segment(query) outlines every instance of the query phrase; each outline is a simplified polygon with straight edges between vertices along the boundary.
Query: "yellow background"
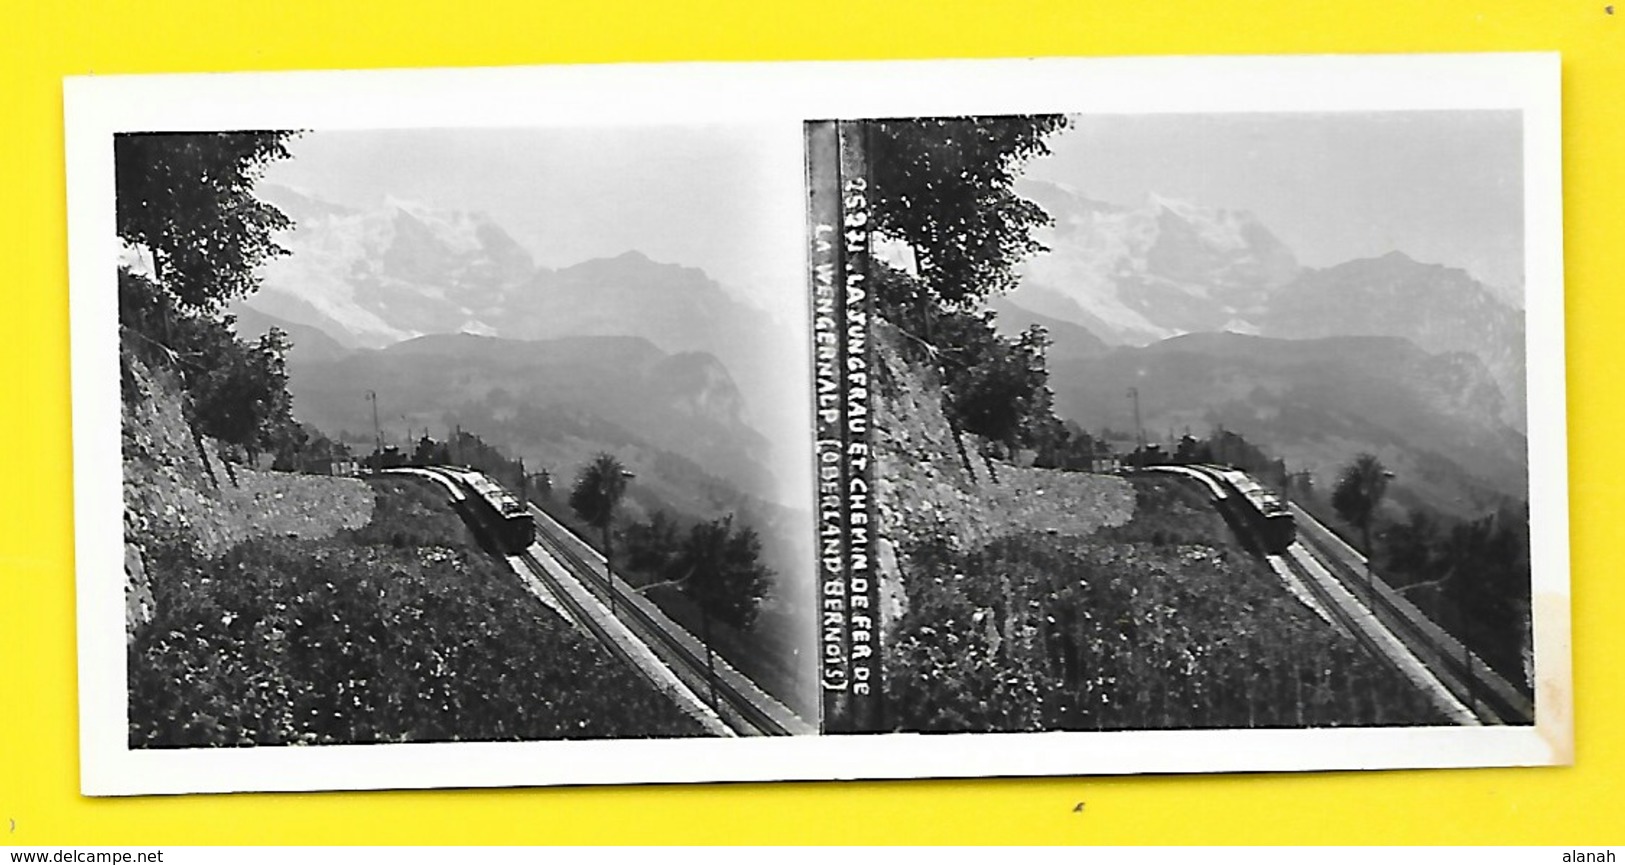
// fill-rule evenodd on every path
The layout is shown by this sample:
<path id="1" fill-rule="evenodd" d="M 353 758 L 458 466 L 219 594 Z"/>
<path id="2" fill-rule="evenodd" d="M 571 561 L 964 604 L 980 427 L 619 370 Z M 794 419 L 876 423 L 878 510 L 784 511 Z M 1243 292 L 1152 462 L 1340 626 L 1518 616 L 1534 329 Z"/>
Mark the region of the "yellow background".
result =
<path id="1" fill-rule="evenodd" d="M 1625 309 L 1620 277 L 1625 265 L 1625 2 L 1611 15 L 1602 0 L 1417 0 L 1352 3 L 1215 0 L 970 2 L 949 0 L 789 4 L 780 0 L 650 0 L 599 2 L 512 0 L 480 6 L 418 0 L 283 0 L 254 4 L 216 0 L 150 0 L 143 2 L 5 0 L 0 25 L 0 383 L 0 844 L 725 842 L 1492 843 L 1590 844 L 1625 841 L 1625 736 L 1617 728 L 1625 714 L 1625 587 L 1608 545 L 1625 502 L 1617 435 L 1625 413 L 1612 388 L 1625 348 L 1613 331 Z M 526 64 L 576 62 L 1272 53 L 1501 51 L 1556 50 L 1563 52 L 1565 225 L 1577 762 L 1565 768 L 1235 776 L 788 784 L 691 787 L 237 795 L 95 800 L 78 796 L 67 293 L 61 77 L 79 74 Z"/>

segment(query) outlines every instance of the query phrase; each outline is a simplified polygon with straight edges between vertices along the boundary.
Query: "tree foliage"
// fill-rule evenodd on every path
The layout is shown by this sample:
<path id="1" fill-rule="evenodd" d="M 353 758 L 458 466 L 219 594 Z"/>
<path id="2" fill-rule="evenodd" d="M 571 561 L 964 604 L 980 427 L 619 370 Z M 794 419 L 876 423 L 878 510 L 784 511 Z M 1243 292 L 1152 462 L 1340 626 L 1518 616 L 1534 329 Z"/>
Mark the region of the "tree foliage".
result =
<path id="1" fill-rule="evenodd" d="M 648 520 L 635 522 L 626 529 L 625 536 L 626 558 L 629 567 L 644 573 L 657 576 L 661 579 L 668 579 L 672 561 L 684 542 L 680 525 L 664 510 L 656 510 Z"/>
<path id="2" fill-rule="evenodd" d="M 581 519 L 598 528 L 607 532 L 615 511 L 626 490 L 626 479 L 624 466 L 612 454 L 600 453 L 594 460 L 582 469 L 572 489 L 569 501 L 571 507 Z"/>
<path id="3" fill-rule="evenodd" d="M 278 130 L 219 133 L 126 133 L 115 136 L 116 219 L 119 238 L 151 252 L 156 280 L 176 297 L 185 311 L 216 312 L 232 299 L 247 295 L 257 288 L 256 266 L 287 251 L 274 243 L 273 234 L 293 224 L 279 209 L 254 197 L 252 188 L 270 162 L 289 156 L 285 144 L 293 133 Z"/>
<path id="4" fill-rule="evenodd" d="M 449 443 L 437 441 L 425 433 L 417 442 L 414 448 L 411 461 L 415 464 L 422 465 L 445 465 L 451 463 L 451 451 Z"/>
<path id="5" fill-rule="evenodd" d="M 286 353 L 292 345 L 286 333 L 276 327 L 249 343 L 235 336 L 233 316 L 191 315 L 179 309 L 177 301 L 145 277 L 122 269 L 119 274 L 120 316 L 135 355 L 150 363 L 159 363 L 178 370 L 184 383 L 184 403 L 188 418 L 198 432 L 244 450 L 251 459 L 261 451 L 282 455 L 304 447 L 307 437 L 292 416 L 292 397 L 287 388 Z"/>
<path id="6" fill-rule="evenodd" d="M 1445 577 L 1443 605 L 1458 621 L 1452 630 L 1510 681 L 1529 684 L 1525 653 L 1531 650 L 1531 573 L 1527 503 L 1505 505 L 1492 514 L 1453 526 L 1437 554 Z"/>
<path id="7" fill-rule="evenodd" d="M 870 272 L 878 312 L 924 348 L 925 356 L 938 363 L 944 380 L 943 409 L 956 431 L 969 432 L 1012 451 L 1021 446 L 1052 452 L 1066 435 L 1052 408 L 1045 357 L 1048 339 L 1042 328 L 1032 328 L 1014 339 L 1001 336 L 994 328 L 994 313 L 981 309 L 988 297 L 1015 287 L 1017 264 L 1044 248 L 1032 234 L 1051 220 L 1041 208 L 1013 191 L 1018 173 L 1031 158 L 1049 153 L 1045 138 L 1067 125 L 1061 114 L 876 120 L 865 124 L 874 231 L 906 245 L 913 255 L 913 275 L 877 262 Z"/>
<path id="8" fill-rule="evenodd" d="M 251 343 L 241 342 L 228 330 L 211 331 L 219 337 L 207 343 L 202 369 L 188 377 L 192 411 L 200 431 L 223 442 L 240 446 L 247 450 L 251 461 L 256 453 L 268 446 L 274 448 L 280 439 L 296 436 L 297 425 L 292 416 L 292 399 L 286 388 L 287 378 L 285 356 L 291 344 L 283 330 L 274 328 Z"/>
<path id="9" fill-rule="evenodd" d="M 295 423 L 291 429 L 275 436 L 266 449 L 275 456 L 271 469 L 281 471 L 296 471 L 326 474 L 332 472 L 335 462 L 352 460 L 353 456 L 347 446 L 341 441 L 334 441 L 312 426 Z"/>
<path id="10" fill-rule="evenodd" d="M 1435 551 L 1438 541 L 1439 530 L 1436 519 L 1427 510 L 1411 509 L 1408 513 L 1406 522 L 1391 526 L 1382 535 L 1386 548 L 1388 565 L 1392 570 L 1408 576 L 1413 581 L 1430 577 L 1437 564 L 1438 555 Z"/>
<path id="11" fill-rule="evenodd" d="M 288 132 L 234 132 L 230 133 L 130 133 L 115 136 L 116 229 L 121 240 L 152 255 L 153 279 L 122 269 L 119 274 L 120 321 L 138 358 L 175 369 L 180 375 L 188 417 L 196 434 L 207 435 L 247 455 L 251 463 L 260 451 L 275 454 L 274 467 L 300 466 L 311 436 L 293 419 L 285 359 L 291 344 L 286 333 L 275 328 L 254 341 L 241 341 L 233 332 L 233 317 L 222 314 L 227 303 L 257 288 L 256 267 L 285 251 L 274 243 L 273 234 L 292 225 L 280 210 L 254 197 L 254 186 L 270 162 L 287 157 Z"/>
<path id="12" fill-rule="evenodd" d="M 1050 222 L 1042 208 L 1016 194 L 1012 187 L 1018 171 L 1029 159 L 1049 153 L 1045 138 L 1067 124 L 1064 115 L 1013 115 L 873 121 L 866 126 L 872 184 L 871 200 L 877 230 L 910 246 L 927 295 L 946 309 L 972 309 L 992 294 L 1014 287 L 1014 265 L 1045 248 L 1032 237 L 1032 230 Z"/>
<path id="13" fill-rule="evenodd" d="M 612 525 L 616 509 L 625 492 L 628 474 L 617 458 L 607 453 L 600 453 L 593 461 L 583 468 L 572 489 L 569 501 L 571 507 L 580 518 L 600 530 L 607 577 L 613 587 L 613 572 Z M 615 593 L 612 587 L 609 595 L 611 608 L 613 612 Z"/>
<path id="14" fill-rule="evenodd" d="M 1039 444 L 1035 465 L 1042 468 L 1051 468 L 1072 471 L 1094 471 L 1099 458 L 1109 455 L 1109 450 L 1102 451 L 1105 445 L 1085 430 L 1075 421 L 1069 419 L 1052 428 Z"/>
<path id="15" fill-rule="evenodd" d="M 1391 475 L 1375 455 L 1361 452 L 1342 472 L 1332 494 L 1332 505 L 1342 518 L 1360 529 L 1364 535 L 1365 552 L 1371 555 L 1370 533 L 1373 517 L 1386 492 Z"/>
<path id="16" fill-rule="evenodd" d="M 772 572 L 761 562 L 761 545 L 755 531 L 749 527 L 733 528 L 732 516 L 693 525 L 670 565 L 668 573 L 683 581 L 684 591 L 710 614 L 736 628 L 748 629 L 754 621 L 761 602 L 767 594 Z"/>
<path id="17" fill-rule="evenodd" d="M 1013 340 L 1000 336 L 994 328 L 992 311 L 977 314 L 959 313 L 942 316 L 937 334 L 947 390 L 945 408 L 961 430 L 1013 447 L 1035 444 L 1055 425 L 1045 355 L 1049 340 L 1043 328 L 1034 325 Z"/>

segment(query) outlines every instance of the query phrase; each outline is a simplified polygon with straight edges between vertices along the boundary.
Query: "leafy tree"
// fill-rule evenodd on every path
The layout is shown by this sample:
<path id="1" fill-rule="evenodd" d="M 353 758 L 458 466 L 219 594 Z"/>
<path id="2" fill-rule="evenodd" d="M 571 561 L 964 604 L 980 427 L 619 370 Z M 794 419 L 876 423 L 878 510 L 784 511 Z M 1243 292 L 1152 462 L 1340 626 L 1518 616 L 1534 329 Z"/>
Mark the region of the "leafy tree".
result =
<path id="1" fill-rule="evenodd" d="M 150 251 L 157 281 L 177 299 L 184 311 L 216 312 L 234 298 L 244 296 L 257 288 L 256 266 L 287 251 L 274 243 L 273 234 L 293 224 L 280 210 L 253 197 L 253 187 L 269 163 L 289 156 L 285 144 L 293 133 L 280 131 L 250 131 L 221 133 L 127 133 L 114 136 L 117 233 L 122 240 Z"/>
<path id="2" fill-rule="evenodd" d="M 1457 618 L 1456 636 L 1512 681 L 1523 681 L 1527 687 L 1522 653 L 1530 644 L 1530 609 L 1531 593 L 1527 503 L 1517 506 L 1505 505 L 1489 516 L 1453 526 L 1438 552 L 1438 564 L 1445 574 L 1445 612 Z"/>
<path id="3" fill-rule="evenodd" d="M 1387 557 L 1390 568 L 1397 572 L 1415 577 L 1426 576 L 1434 569 L 1439 530 L 1436 519 L 1427 511 L 1419 509 L 1410 509 L 1406 522 L 1389 528 L 1384 534 Z"/>
<path id="4" fill-rule="evenodd" d="M 317 468 L 324 470 L 331 466 L 330 444 L 310 427 L 292 420 L 290 415 L 288 423 L 275 425 L 261 431 L 261 449 L 272 455 L 272 469 L 278 471 L 307 471 Z"/>
<path id="5" fill-rule="evenodd" d="M 295 424 L 291 431 L 284 431 L 267 450 L 275 455 L 271 469 L 281 471 L 301 471 L 322 474 L 331 473 L 334 461 L 351 458 L 349 450 L 341 441 L 334 441 L 312 426 L 305 424 Z"/>
<path id="6" fill-rule="evenodd" d="M 1071 471 L 1090 470 L 1094 447 L 1094 439 L 1073 420 L 1057 422 L 1046 434 L 1038 447 L 1034 465 L 1041 468 L 1051 468 Z"/>
<path id="7" fill-rule="evenodd" d="M 744 631 L 754 623 L 771 576 L 770 570 L 760 562 L 761 548 L 756 532 L 747 527 L 735 533 L 730 516 L 692 526 L 682 545 L 669 559 L 666 570 L 669 578 L 694 600 L 701 613 L 701 639 L 707 650 L 707 674 L 713 704 L 716 698 L 712 627 L 715 618 Z"/>
<path id="8" fill-rule="evenodd" d="M 761 544 L 754 530 L 747 526 L 734 531 L 731 514 L 721 519 L 697 524 L 693 526 L 670 566 L 670 572 L 675 579 L 682 580 L 685 590 L 706 613 L 742 630 L 750 627 L 768 590 L 772 571 L 761 562 Z"/>
<path id="9" fill-rule="evenodd" d="M 601 453 L 579 473 L 568 502 L 571 507 L 582 520 L 600 529 L 606 562 L 606 576 L 613 587 L 612 568 L 611 527 L 616 509 L 626 490 L 627 473 L 623 465 L 611 454 Z M 613 611 L 615 593 L 612 588 L 609 594 Z"/>
<path id="10" fill-rule="evenodd" d="M 991 294 L 1011 288 L 1015 283 L 1014 265 L 1044 248 L 1030 233 L 1050 220 L 1041 208 L 1012 191 L 1017 172 L 1029 159 L 1049 153 L 1045 138 L 1067 124 L 1064 115 L 1015 115 L 873 121 L 866 125 L 872 183 L 871 200 L 877 230 L 910 246 L 927 295 L 947 309 L 972 309 Z"/>
<path id="11" fill-rule="evenodd" d="M 252 343 L 242 343 L 231 332 L 228 325 L 203 325 L 195 331 L 199 360 L 187 376 L 187 405 L 192 421 L 203 434 L 247 450 L 250 463 L 267 443 L 275 443 L 281 431 L 296 425 L 291 416 L 291 398 L 286 388 L 285 354 L 291 344 L 283 331 L 274 328 Z"/>
<path id="12" fill-rule="evenodd" d="M 1052 396 L 1048 388 L 1045 352 L 1049 342 L 1046 331 L 1034 325 L 1014 340 L 1006 340 L 995 334 L 982 347 L 982 355 L 976 362 L 965 365 L 960 374 L 950 376 L 950 394 L 951 404 L 966 430 L 1012 447 L 1034 443 L 1055 420 L 1052 409 Z"/>
<path id="13" fill-rule="evenodd" d="M 1362 531 L 1363 549 L 1368 557 L 1372 554 L 1371 541 L 1371 525 L 1376 511 L 1386 493 L 1389 480 L 1392 476 L 1374 454 L 1361 453 L 1343 470 L 1333 492 L 1331 504 L 1341 517 Z"/>
<path id="14" fill-rule="evenodd" d="M 944 409 L 955 428 L 1004 445 L 1009 451 L 1023 445 L 1038 447 L 1059 437 L 1061 428 L 1053 412 L 1045 356 L 1049 340 L 1044 329 L 1035 325 L 1013 340 L 1000 336 L 994 329 L 994 313 L 986 311 L 977 314 L 954 313 L 941 316 L 935 340 L 944 347 L 938 352 L 946 385 Z"/>
<path id="15" fill-rule="evenodd" d="M 257 288 L 256 267 L 285 251 L 271 240 L 275 232 L 292 226 L 284 213 L 254 197 L 253 188 L 269 162 L 286 157 L 287 132 L 234 132 L 230 133 L 120 134 L 114 140 L 117 233 L 121 240 L 150 252 L 155 280 L 120 269 L 120 321 L 139 358 L 168 365 L 179 372 L 193 435 L 202 456 L 202 435 L 208 435 L 244 453 L 252 464 L 260 451 L 274 453 L 273 467 L 289 469 L 301 464 L 310 435 L 293 420 L 284 359 L 291 342 L 277 329 L 252 342 L 240 341 L 232 332 L 232 319 L 221 314 L 228 302 Z"/>
<path id="16" fill-rule="evenodd" d="M 682 545 L 678 524 L 663 510 L 656 510 L 648 522 L 638 522 L 629 527 L 626 533 L 627 560 L 630 567 L 648 573 L 668 575 L 671 570 L 671 562 Z"/>

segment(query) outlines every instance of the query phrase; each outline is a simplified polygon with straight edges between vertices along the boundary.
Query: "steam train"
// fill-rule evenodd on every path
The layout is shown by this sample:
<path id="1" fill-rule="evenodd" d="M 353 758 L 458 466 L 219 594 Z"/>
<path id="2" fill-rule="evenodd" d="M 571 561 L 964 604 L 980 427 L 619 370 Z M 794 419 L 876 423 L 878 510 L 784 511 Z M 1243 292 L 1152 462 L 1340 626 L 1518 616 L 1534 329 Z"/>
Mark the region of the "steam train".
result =
<path id="1" fill-rule="evenodd" d="M 526 505 L 502 486 L 483 473 L 474 470 L 441 468 L 440 470 L 454 481 L 463 494 L 462 505 L 487 543 L 504 554 L 516 555 L 532 544 L 535 538 L 535 522 Z"/>
<path id="2" fill-rule="evenodd" d="M 1267 490 L 1244 471 L 1220 466 L 1192 466 L 1208 475 L 1222 486 L 1227 494 L 1226 500 L 1234 518 L 1243 521 L 1265 552 L 1271 554 L 1284 554 L 1295 539 L 1295 523 L 1290 509 L 1273 493 Z"/>

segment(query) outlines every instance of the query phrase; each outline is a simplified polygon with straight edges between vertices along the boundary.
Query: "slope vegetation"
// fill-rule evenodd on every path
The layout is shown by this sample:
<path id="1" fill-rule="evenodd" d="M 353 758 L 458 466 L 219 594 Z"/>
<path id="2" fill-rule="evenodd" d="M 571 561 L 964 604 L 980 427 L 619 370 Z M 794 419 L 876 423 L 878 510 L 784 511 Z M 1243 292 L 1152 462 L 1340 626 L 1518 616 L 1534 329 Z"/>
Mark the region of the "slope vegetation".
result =
<path id="1" fill-rule="evenodd" d="M 703 732 L 666 697 L 545 608 L 485 555 L 437 491 L 403 480 L 364 481 L 237 469 L 227 475 L 211 444 L 189 435 L 174 384 L 130 357 L 127 363 L 124 434 L 129 665 L 129 739 L 131 747 L 167 747 L 699 735 Z"/>

